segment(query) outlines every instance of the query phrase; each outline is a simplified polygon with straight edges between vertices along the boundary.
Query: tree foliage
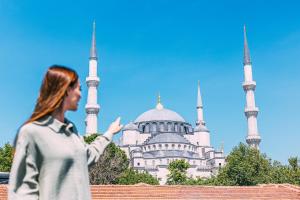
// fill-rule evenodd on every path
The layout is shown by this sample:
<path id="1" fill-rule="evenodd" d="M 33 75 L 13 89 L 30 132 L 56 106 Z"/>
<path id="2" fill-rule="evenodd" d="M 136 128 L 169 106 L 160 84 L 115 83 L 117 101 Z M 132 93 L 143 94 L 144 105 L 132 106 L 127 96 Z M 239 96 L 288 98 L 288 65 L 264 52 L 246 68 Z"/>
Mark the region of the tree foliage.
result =
<path id="1" fill-rule="evenodd" d="M 224 185 L 255 185 L 261 183 L 267 183 L 271 182 L 270 174 L 272 166 L 269 159 L 265 155 L 260 153 L 259 151 L 244 144 L 240 143 L 237 147 L 234 148 L 227 158 L 225 167 L 221 169 L 217 177 L 217 183 Z"/>
<path id="2" fill-rule="evenodd" d="M 170 163 L 168 167 L 169 171 L 167 182 L 167 184 L 171 185 L 186 184 L 186 182 L 188 179 L 187 174 L 187 170 L 190 166 L 190 164 L 184 160 L 175 160 Z"/>
<path id="3" fill-rule="evenodd" d="M 117 146 L 113 143 L 110 143 L 104 151 L 97 163 L 94 165 L 89 169 L 89 173 L 90 183 L 93 184 L 114 184 L 117 182 L 117 178 L 120 177 L 123 172 L 128 168 L 129 162 L 124 151 L 123 151 Z M 90 143 L 95 140 L 95 138 L 99 135 L 95 134 L 94 134 L 84 138 L 87 143 Z"/>
<path id="4" fill-rule="evenodd" d="M 9 172 L 11 168 L 13 159 L 13 147 L 8 143 L 7 143 L 2 147 L 0 147 L 0 171 L 3 172 Z"/>
<path id="5" fill-rule="evenodd" d="M 117 184 L 128 185 L 130 185 L 140 183 L 144 183 L 154 185 L 158 185 L 159 183 L 159 181 L 147 172 L 140 172 L 133 170 L 135 169 L 129 168 L 121 174 L 121 175 L 117 180 Z"/>

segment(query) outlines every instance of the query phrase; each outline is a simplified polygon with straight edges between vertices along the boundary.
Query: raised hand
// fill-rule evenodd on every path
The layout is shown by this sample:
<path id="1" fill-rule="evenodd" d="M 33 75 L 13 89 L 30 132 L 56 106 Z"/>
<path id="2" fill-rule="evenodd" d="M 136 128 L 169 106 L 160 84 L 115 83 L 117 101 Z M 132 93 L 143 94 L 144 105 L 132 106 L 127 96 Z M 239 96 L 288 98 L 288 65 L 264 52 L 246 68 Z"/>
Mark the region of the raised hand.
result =
<path id="1" fill-rule="evenodd" d="M 120 122 L 121 118 L 119 117 L 113 122 L 112 122 L 108 129 L 108 131 L 114 134 L 118 133 L 123 127 L 123 125 L 120 125 Z"/>

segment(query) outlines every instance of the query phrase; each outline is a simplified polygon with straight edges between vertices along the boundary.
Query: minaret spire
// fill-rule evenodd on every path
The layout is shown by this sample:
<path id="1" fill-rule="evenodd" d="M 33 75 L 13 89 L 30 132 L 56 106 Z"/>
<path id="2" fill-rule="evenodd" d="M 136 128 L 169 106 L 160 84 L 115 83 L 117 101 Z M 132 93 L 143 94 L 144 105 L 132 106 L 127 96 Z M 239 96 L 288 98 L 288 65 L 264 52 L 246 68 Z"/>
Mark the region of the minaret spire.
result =
<path id="1" fill-rule="evenodd" d="M 197 101 L 197 119 L 196 123 L 197 127 L 199 125 L 205 125 L 205 123 L 203 117 L 203 107 L 201 95 L 200 88 L 200 81 L 198 81 L 198 86 Z"/>
<path id="2" fill-rule="evenodd" d="M 96 42 L 96 24 L 94 20 L 93 25 L 92 39 L 92 43 L 90 51 L 90 59 L 96 59 L 97 61 L 97 57 Z"/>
<path id="3" fill-rule="evenodd" d="M 259 145 L 261 141 L 261 140 L 260 136 L 258 132 L 257 121 L 257 117 L 259 110 L 256 106 L 255 103 L 255 99 L 254 92 L 256 87 L 256 83 L 253 79 L 252 74 L 252 64 L 250 60 L 250 56 L 246 35 L 246 30 L 244 25 L 244 77 L 245 79 L 243 84 L 243 88 L 246 94 L 246 100 L 245 115 L 247 119 L 248 127 L 248 132 L 247 134 L 246 141 L 248 145 L 254 148 L 259 149 Z"/>
<path id="4" fill-rule="evenodd" d="M 244 24 L 244 65 L 251 65 L 250 53 L 247 40 L 246 27 Z"/>
<path id="5" fill-rule="evenodd" d="M 97 119 L 100 108 L 99 104 L 97 102 L 97 88 L 100 81 L 99 77 L 97 75 L 97 63 L 98 61 L 96 49 L 96 25 L 94 20 L 93 24 L 92 43 L 90 51 L 89 66 L 89 74 L 86 80 L 88 91 L 87 103 L 85 107 L 87 115 L 86 118 L 86 134 L 90 134 L 97 133 L 98 131 Z"/>
<path id="6" fill-rule="evenodd" d="M 203 108 L 201 95 L 200 90 L 200 82 L 198 79 L 198 87 L 197 102 L 197 108 L 200 107 L 198 108 Z"/>

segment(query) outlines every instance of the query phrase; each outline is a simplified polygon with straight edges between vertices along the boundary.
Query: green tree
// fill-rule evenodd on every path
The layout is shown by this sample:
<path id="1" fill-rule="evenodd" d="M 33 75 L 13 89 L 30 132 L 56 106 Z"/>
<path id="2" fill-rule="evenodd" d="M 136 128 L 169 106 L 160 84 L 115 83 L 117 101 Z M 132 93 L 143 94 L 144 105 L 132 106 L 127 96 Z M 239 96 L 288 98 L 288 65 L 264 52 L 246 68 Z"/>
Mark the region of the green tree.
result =
<path id="1" fill-rule="evenodd" d="M 99 160 L 96 164 L 91 167 L 90 166 L 89 173 L 90 183 L 93 184 L 114 184 L 117 182 L 117 178 L 128 168 L 129 162 L 126 155 L 124 151 L 123 151 L 117 146 L 113 143 L 110 143 L 104 151 Z M 95 134 L 94 134 L 92 135 L 84 138 L 87 143 L 90 143 L 95 140 L 95 138 L 99 135 Z"/>
<path id="2" fill-rule="evenodd" d="M 13 159 L 13 147 L 8 143 L 7 143 L 2 147 L 0 147 L 0 171 L 3 172 L 9 172 L 11 168 Z"/>
<path id="3" fill-rule="evenodd" d="M 254 185 L 262 183 L 267 183 L 271 182 L 271 177 L 270 177 L 272 166 L 269 159 L 265 155 L 260 153 L 259 151 L 244 144 L 240 143 L 237 147 L 236 146 L 228 156 L 226 160 L 226 164 L 224 168 L 222 168 L 217 176 L 216 184 L 223 185 Z"/>
<path id="4" fill-rule="evenodd" d="M 168 167 L 169 171 L 167 182 L 167 184 L 172 185 L 182 184 L 186 184 L 186 182 L 188 179 L 187 174 L 187 170 L 190 166 L 191 165 L 184 160 L 176 160 L 172 162 L 171 162 Z"/>
<path id="5" fill-rule="evenodd" d="M 159 181 L 147 172 L 140 172 L 136 171 L 131 168 L 129 168 L 121 174 L 121 175 L 117 180 L 117 184 L 128 185 L 130 185 L 140 183 L 144 183 L 154 185 L 158 185 L 159 183 Z"/>
<path id="6" fill-rule="evenodd" d="M 298 169 L 299 168 L 298 163 L 298 157 L 290 157 L 288 160 L 290 167 L 291 165 L 292 170 L 294 170 L 294 171 Z"/>

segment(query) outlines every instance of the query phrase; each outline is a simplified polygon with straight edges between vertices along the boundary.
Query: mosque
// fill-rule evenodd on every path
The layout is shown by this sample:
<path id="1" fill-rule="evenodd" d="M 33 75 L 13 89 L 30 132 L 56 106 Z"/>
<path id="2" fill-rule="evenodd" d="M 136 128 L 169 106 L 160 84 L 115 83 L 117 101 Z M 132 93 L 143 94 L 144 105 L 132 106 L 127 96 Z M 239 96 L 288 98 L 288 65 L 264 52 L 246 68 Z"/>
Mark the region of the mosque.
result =
<path id="1" fill-rule="evenodd" d="M 225 165 L 225 157 L 223 148 L 216 150 L 210 143 L 210 132 L 206 125 L 203 116 L 203 106 L 199 83 L 198 81 L 197 102 L 196 108 L 197 116 L 196 123 L 194 127 L 179 114 L 172 110 L 165 108 L 162 103 L 159 95 L 156 107 L 143 113 L 123 128 L 119 144 L 120 148 L 126 153 L 131 165 L 135 170 L 148 172 L 159 180 L 160 184 L 165 184 L 167 180 L 168 168 L 169 163 L 175 160 L 183 159 L 191 165 L 187 172 L 188 176 L 194 178 L 207 178 L 217 174 L 219 169 Z M 246 95 L 246 104 L 244 112 L 248 123 L 248 133 L 245 141 L 252 147 L 258 149 L 261 139 L 257 127 L 257 121 L 258 109 L 255 104 L 254 94 L 256 83 L 252 78 L 252 66 L 248 46 L 245 26 L 244 29 L 244 74 L 245 80 L 242 85 Z M 86 79 L 88 90 L 88 94 L 86 108 L 86 134 L 97 133 L 97 117 L 100 107 L 97 102 L 97 88 L 100 80 L 97 74 L 97 58 L 95 30 L 95 22 L 93 25 L 92 44 L 89 63 L 89 75 Z"/>

